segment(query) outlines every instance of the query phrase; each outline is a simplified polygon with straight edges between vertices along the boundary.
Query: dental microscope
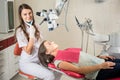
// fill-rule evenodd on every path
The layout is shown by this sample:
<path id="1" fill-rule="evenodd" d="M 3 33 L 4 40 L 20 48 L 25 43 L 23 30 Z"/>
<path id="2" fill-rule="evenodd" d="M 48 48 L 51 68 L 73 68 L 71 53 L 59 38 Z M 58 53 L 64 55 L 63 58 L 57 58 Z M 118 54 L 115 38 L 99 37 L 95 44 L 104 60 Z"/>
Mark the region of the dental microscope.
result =
<path id="1" fill-rule="evenodd" d="M 44 21 L 47 22 L 48 28 L 49 31 L 53 31 L 54 29 L 58 27 L 59 24 L 55 21 L 60 17 L 58 17 L 61 13 L 62 9 L 67 1 L 68 0 L 56 0 L 56 2 L 55 9 L 51 9 L 47 10 L 44 9 L 40 12 L 36 12 L 36 15 L 39 16 L 43 17 L 45 18 L 41 21 L 40 26 Z"/>
<path id="2" fill-rule="evenodd" d="M 77 18 L 76 16 L 75 19 L 79 28 L 81 29 L 83 35 L 83 32 L 85 32 L 89 35 L 91 35 L 95 43 L 102 45 L 103 45 L 103 48 L 101 52 L 101 55 L 108 55 L 116 57 L 114 58 L 119 58 L 120 60 L 120 32 L 114 32 L 107 35 L 103 34 L 94 33 L 93 29 L 92 28 L 91 20 L 89 19 L 87 19 L 84 23 L 80 23 Z M 81 42 L 82 44 L 83 46 L 83 42 Z"/>

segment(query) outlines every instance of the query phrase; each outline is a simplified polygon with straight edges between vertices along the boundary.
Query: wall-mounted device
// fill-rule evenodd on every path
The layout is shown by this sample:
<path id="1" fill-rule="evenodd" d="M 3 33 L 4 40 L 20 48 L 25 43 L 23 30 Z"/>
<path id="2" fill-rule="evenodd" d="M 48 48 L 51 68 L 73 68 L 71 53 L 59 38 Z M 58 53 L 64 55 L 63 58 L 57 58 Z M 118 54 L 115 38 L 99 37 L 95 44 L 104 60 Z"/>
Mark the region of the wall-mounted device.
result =
<path id="1" fill-rule="evenodd" d="M 0 12 L 0 33 L 7 33 L 14 30 L 14 12 L 13 1 L 11 0 L 10 1 L 6 0 L 0 0 L 0 9 L 1 7 Z"/>
<path id="2" fill-rule="evenodd" d="M 95 0 L 96 3 L 100 3 L 104 2 L 104 0 Z"/>

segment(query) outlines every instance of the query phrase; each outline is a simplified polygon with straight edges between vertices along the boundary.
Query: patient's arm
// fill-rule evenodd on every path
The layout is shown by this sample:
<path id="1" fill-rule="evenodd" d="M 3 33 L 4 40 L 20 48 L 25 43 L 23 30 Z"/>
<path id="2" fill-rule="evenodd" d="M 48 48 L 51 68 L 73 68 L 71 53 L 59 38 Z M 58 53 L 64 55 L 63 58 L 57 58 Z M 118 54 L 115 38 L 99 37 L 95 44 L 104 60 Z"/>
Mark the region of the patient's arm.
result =
<path id="1" fill-rule="evenodd" d="M 83 66 L 79 67 L 74 65 L 71 63 L 65 61 L 61 61 L 58 66 L 60 69 L 68 70 L 73 71 L 78 73 L 85 74 L 95 71 L 102 69 L 111 69 L 114 67 L 111 67 L 115 65 L 115 63 L 111 62 L 104 62 L 104 63 L 91 66 Z"/>

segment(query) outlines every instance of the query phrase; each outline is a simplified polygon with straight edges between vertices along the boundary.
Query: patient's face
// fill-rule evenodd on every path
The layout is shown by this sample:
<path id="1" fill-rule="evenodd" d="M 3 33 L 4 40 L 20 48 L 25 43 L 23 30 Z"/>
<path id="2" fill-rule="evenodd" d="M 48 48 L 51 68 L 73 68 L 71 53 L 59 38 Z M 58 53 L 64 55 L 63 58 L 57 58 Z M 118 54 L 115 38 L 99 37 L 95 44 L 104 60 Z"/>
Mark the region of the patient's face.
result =
<path id="1" fill-rule="evenodd" d="M 58 47 L 58 45 L 53 42 L 49 41 L 45 41 L 44 43 L 44 47 L 45 46 L 47 50 L 47 54 L 54 52 Z"/>

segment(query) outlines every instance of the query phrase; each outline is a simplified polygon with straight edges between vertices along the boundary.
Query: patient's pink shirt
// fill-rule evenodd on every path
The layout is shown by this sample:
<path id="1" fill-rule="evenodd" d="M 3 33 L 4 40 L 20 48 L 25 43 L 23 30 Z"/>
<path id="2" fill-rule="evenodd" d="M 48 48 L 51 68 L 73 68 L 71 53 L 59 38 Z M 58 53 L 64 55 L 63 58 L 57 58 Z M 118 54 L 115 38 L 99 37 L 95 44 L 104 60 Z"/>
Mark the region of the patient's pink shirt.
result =
<path id="1" fill-rule="evenodd" d="M 65 61 L 78 63 L 79 61 L 79 57 L 81 49 L 82 48 L 68 48 L 64 50 L 59 50 L 54 60 L 60 60 Z"/>

